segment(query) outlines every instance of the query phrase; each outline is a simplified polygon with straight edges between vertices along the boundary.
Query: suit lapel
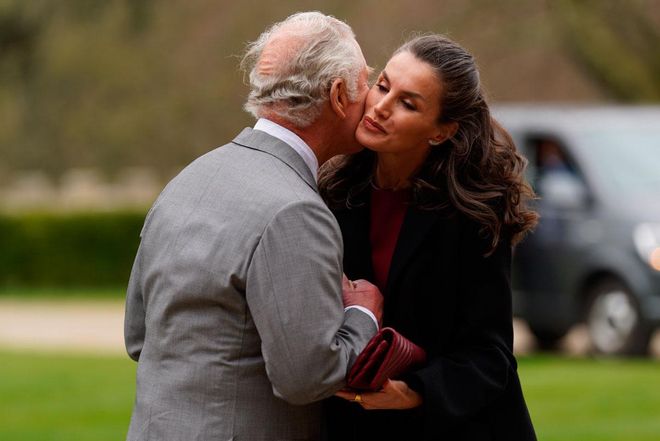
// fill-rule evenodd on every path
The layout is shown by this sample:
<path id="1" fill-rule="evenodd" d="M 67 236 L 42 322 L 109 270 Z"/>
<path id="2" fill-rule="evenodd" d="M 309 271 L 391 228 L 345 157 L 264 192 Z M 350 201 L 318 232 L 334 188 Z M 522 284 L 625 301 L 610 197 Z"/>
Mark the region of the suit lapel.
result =
<path id="1" fill-rule="evenodd" d="M 395 248 L 390 265 L 386 290 L 390 292 L 390 288 L 395 283 L 408 262 L 413 257 L 415 252 L 422 243 L 428 234 L 431 228 L 438 220 L 441 216 L 438 211 L 422 210 L 414 208 L 409 208 L 404 219 Z"/>
<path id="2" fill-rule="evenodd" d="M 305 162 L 295 150 L 287 144 L 280 140 L 262 131 L 245 128 L 232 142 L 250 149 L 258 150 L 271 155 L 277 158 L 295 171 L 314 191 L 318 192 L 317 185 L 311 171 Z"/>

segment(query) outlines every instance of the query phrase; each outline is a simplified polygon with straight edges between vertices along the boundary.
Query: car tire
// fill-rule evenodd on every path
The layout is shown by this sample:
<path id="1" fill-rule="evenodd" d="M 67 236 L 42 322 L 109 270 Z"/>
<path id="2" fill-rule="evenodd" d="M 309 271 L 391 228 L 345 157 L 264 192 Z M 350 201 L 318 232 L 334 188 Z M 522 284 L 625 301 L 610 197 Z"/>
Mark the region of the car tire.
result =
<path id="1" fill-rule="evenodd" d="M 602 355 L 642 355 L 647 353 L 651 334 L 650 329 L 644 324 L 638 303 L 627 287 L 616 279 L 607 278 L 596 282 L 589 291 L 586 316 L 586 322 L 593 352 Z"/>

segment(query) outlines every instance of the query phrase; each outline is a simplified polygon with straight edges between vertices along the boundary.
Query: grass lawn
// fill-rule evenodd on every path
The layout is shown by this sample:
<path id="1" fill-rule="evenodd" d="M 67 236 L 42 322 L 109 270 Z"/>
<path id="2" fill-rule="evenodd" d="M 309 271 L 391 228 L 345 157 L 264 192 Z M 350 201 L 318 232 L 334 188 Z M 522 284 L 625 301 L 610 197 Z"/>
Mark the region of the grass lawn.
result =
<path id="1" fill-rule="evenodd" d="M 103 299 L 105 300 L 118 299 L 122 300 L 126 294 L 126 287 L 106 288 L 54 288 L 50 287 L 38 288 L 22 288 L 0 287 L 0 299 L 4 298 L 13 299 L 41 301 L 42 300 L 82 300 Z"/>
<path id="2" fill-rule="evenodd" d="M 608 360 L 570 359 L 546 356 L 539 356 L 520 359 L 519 371 L 529 409 L 540 441 L 580 441 L 660 441 L 660 362 L 651 360 Z"/>
<path id="3" fill-rule="evenodd" d="M 29 440 L 49 441 L 54 440 L 124 440 L 130 414 L 134 391 L 135 364 L 126 358 L 80 356 L 53 354 L 37 354 L 1 351 L 0 356 L 0 440 L 24 441 Z M 531 414 L 541 441 L 612 441 L 617 440 L 640 441 L 660 439 L 660 362 L 648 360 L 610 360 L 568 359 L 549 356 L 521 358 L 519 369 Z"/>
<path id="4" fill-rule="evenodd" d="M 135 372 L 135 363 L 127 358 L 52 354 L 37 354 L 1 351 L 0 356 L 0 440 L 22 441 L 33 440 L 46 441 L 121 440 L 125 439 L 134 394 Z"/>

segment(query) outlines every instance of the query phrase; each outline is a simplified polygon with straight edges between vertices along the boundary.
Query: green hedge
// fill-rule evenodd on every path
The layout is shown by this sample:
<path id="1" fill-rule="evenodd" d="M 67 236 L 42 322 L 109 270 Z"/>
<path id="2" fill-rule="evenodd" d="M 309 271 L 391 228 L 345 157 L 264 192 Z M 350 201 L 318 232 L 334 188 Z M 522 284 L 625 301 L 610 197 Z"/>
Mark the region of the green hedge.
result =
<path id="1" fill-rule="evenodd" d="M 0 288 L 74 287 L 125 287 L 139 242 L 139 235 L 146 212 L 85 213 L 67 214 L 40 214 L 0 215 Z"/>

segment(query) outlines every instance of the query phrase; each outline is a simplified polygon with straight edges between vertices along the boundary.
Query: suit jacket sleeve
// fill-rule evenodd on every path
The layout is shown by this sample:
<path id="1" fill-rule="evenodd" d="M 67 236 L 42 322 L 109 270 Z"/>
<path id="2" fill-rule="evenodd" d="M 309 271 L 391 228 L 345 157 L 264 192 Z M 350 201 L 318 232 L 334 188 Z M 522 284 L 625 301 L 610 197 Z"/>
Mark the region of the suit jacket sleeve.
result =
<path id="1" fill-rule="evenodd" d="M 460 262 L 460 285 L 458 291 L 458 312 L 456 334 L 449 345 L 433 357 L 428 365 L 411 376 L 413 385 L 421 386 L 425 402 L 425 409 L 433 415 L 460 419 L 474 414 L 500 396 L 515 370 L 515 359 L 512 353 L 512 325 L 510 276 L 511 248 L 507 240 L 503 240 L 494 253 L 487 257 L 483 256 L 485 247 L 476 230 L 470 229 L 459 250 Z"/>
<path id="2" fill-rule="evenodd" d="M 124 325 L 124 332 L 125 346 L 129 357 L 136 361 L 139 359 L 145 339 L 145 311 L 143 302 L 141 273 L 141 246 L 137 253 L 132 270 L 127 290 Z"/>
<path id="3" fill-rule="evenodd" d="M 283 207 L 268 224 L 253 255 L 249 266 L 246 288 L 248 306 L 262 341 L 262 350 L 267 372 L 275 394 L 293 404 L 304 404 L 330 396 L 344 385 L 345 375 L 356 357 L 377 330 L 375 325 L 368 315 L 356 309 L 344 311 L 341 293 L 341 273 L 342 245 L 340 233 L 334 217 L 320 202 L 296 202 Z"/>
<path id="4" fill-rule="evenodd" d="M 128 354 L 131 359 L 138 361 L 144 344 L 146 331 L 145 320 L 146 319 L 142 286 L 142 256 L 144 251 L 141 243 L 134 261 L 127 289 L 124 324 L 124 334 L 125 346 Z M 140 238 L 142 238 L 149 224 L 152 215 L 156 206 L 162 197 L 160 196 L 146 215 L 144 224 L 140 233 Z"/>

